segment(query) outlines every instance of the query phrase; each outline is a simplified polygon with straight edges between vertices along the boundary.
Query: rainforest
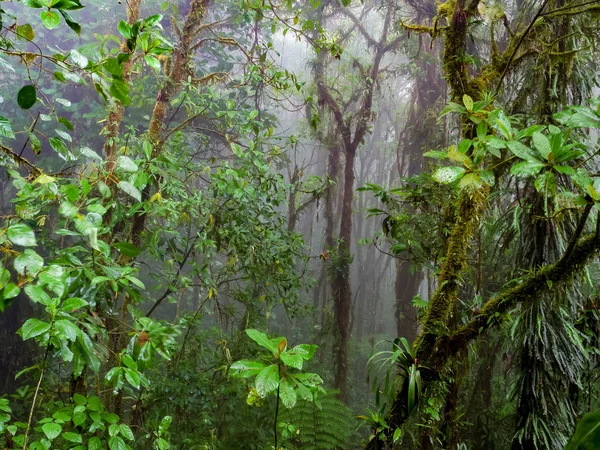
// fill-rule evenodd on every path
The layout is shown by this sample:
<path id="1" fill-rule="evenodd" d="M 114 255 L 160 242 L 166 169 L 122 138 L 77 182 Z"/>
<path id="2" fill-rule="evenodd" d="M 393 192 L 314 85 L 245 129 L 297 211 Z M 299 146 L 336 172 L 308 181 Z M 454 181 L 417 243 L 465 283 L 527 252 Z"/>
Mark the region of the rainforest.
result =
<path id="1" fill-rule="evenodd" d="M 600 450 L 600 0 L 0 0 L 0 450 Z"/>

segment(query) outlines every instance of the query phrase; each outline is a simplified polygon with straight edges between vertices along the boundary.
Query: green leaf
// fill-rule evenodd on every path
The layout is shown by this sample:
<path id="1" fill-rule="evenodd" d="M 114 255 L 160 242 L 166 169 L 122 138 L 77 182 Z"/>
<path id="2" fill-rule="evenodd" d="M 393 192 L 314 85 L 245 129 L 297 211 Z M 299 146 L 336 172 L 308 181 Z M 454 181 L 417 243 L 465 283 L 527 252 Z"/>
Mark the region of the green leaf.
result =
<path id="1" fill-rule="evenodd" d="M 493 119 L 493 123 L 496 130 L 502 134 L 505 139 L 510 140 L 512 137 L 512 127 L 509 118 L 505 115 L 503 111 L 498 110 L 489 118 Z"/>
<path id="2" fill-rule="evenodd" d="M 48 439 L 48 440 L 52 441 L 53 440 L 60 435 L 62 429 L 61 425 L 54 423 L 44 423 L 46 424 L 42 425 L 42 430 Z"/>
<path id="3" fill-rule="evenodd" d="M 138 247 L 128 242 L 118 242 L 111 245 L 118 250 L 122 255 L 133 258 L 137 257 L 141 252 Z"/>
<path id="4" fill-rule="evenodd" d="M 76 405 L 81 406 L 85 405 L 87 402 L 87 398 L 81 394 L 75 393 L 73 396 L 73 400 Z"/>
<path id="5" fill-rule="evenodd" d="M 98 228 L 94 227 L 89 230 L 88 235 L 90 242 L 90 246 L 95 250 L 100 252 L 100 248 L 98 242 Z"/>
<path id="6" fill-rule="evenodd" d="M 65 144 L 60 138 L 53 137 L 48 140 L 51 146 L 57 153 L 59 157 L 66 161 L 73 161 L 77 159 L 71 152 Z"/>
<path id="7" fill-rule="evenodd" d="M 126 172 L 137 172 L 139 169 L 135 162 L 130 158 L 122 155 L 118 157 L 117 162 L 117 166 L 121 169 Z"/>
<path id="8" fill-rule="evenodd" d="M 481 188 L 483 182 L 479 175 L 475 173 L 467 173 L 462 177 L 460 181 L 459 186 L 464 189 L 470 189 L 472 190 Z"/>
<path id="9" fill-rule="evenodd" d="M 279 370 L 277 365 L 274 364 L 267 367 L 260 372 L 257 376 L 255 382 L 256 387 L 258 395 L 264 398 L 271 392 L 277 389 L 279 382 Z"/>
<path id="10" fill-rule="evenodd" d="M 552 151 L 552 147 L 550 142 L 546 136 L 539 132 L 534 132 L 532 137 L 532 141 L 535 147 L 543 158 L 548 161 L 549 156 Z"/>
<path id="11" fill-rule="evenodd" d="M 125 442 L 121 437 L 117 436 L 113 437 L 111 437 L 108 442 L 109 449 L 112 450 L 127 450 L 127 446 Z"/>
<path id="12" fill-rule="evenodd" d="M 563 450 L 591 450 L 600 448 L 600 410 L 586 414 L 582 418 L 577 425 L 575 432 Z"/>
<path id="13" fill-rule="evenodd" d="M 130 183 L 125 181 L 120 181 L 117 186 L 121 190 L 132 197 L 139 202 L 141 202 L 142 198 L 141 197 L 141 192 L 134 186 Z"/>
<path id="14" fill-rule="evenodd" d="M 119 32 L 124 38 L 128 39 L 132 38 L 131 29 L 130 25 L 125 21 L 121 20 L 118 25 L 117 28 Z"/>
<path id="15" fill-rule="evenodd" d="M 257 330 L 251 329 L 247 329 L 246 332 L 247 335 L 258 344 L 272 352 L 274 356 L 278 355 L 279 351 L 277 345 L 270 339 L 269 339 L 267 335 Z"/>
<path id="16" fill-rule="evenodd" d="M 77 51 L 78 50 L 73 49 L 70 54 L 70 56 L 73 62 L 78 66 L 83 69 L 88 65 L 88 58 L 83 55 Z"/>
<path id="17" fill-rule="evenodd" d="M 129 91 L 129 85 L 122 80 L 115 78 L 112 83 L 110 88 L 110 92 L 113 97 L 125 106 L 127 106 L 130 104 Z"/>
<path id="18" fill-rule="evenodd" d="M 21 290 L 16 284 L 12 283 L 8 283 L 3 289 L 1 296 L 2 300 L 8 300 L 14 298 L 19 294 Z"/>
<path id="19" fill-rule="evenodd" d="M 17 26 L 17 35 L 18 39 L 25 39 L 31 41 L 35 38 L 35 34 L 33 29 L 31 25 L 28 23 L 25 24 Z"/>
<path id="20" fill-rule="evenodd" d="M 535 161 L 526 161 L 514 165 L 511 169 L 511 174 L 521 177 L 525 177 L 530 176 L 537 175 L 539 172 L 545 165 L 544 163 Z"/>
<path id="21" fill-rule="evenodd" d="M 22 329 L 22 334 L 23 340 L 27 340 L 48 332 L 52 326 L 48 323 L 44 322 L 34 318 L 30 318 L 23 324 Z"/>
<path id="22" fill-rule="evenodd" d="M 51 302 L 51 298 L 41 287 L 29 284 L 23 289 L 33 302 L 48 306 Z"/>
<path id="23" fill-rule="evenodd" d="M 312 359 L 318 347 L 317 345 L 309 344 L 300 344 L 291 349 L 290 352 L 293 352 L 299 354 L 303 359 L 308 361 L 308 360 Z"/>
<path id="24" fill-rule="evenodd" d="M 97 437 L 94 436 L 88 440 L 88 450 L 101 450 L 103 449 L 101 440 Z"/>
<path id="25" fill-rule="evenodd" d="M 518 141 L 508 141 L 507 143 L 508 147 L 513 154 L 519 158 L 527 161 L 536 162 L 540 162 L 540 160 L 533 150 L 532 150 L 527 146 Z"/>
<path id="26" fill-rule="evenodd" d="M 237 377 L 246 378 L 254 376 L 259 374 L 265 367 L 265 365 L 261 363 L 256 361 L 246 360 L 241 360 L 234 363 L 229 367 L 232 372 L 232 375 Z"/>
<path id="27" fill-rule="evenodd" d="M 62 434 L 63 439 L 64 439 L 70 442 L 77 443 L 82 443 L 82 437 L 80 434 L 72 432 L 66 432 Z"/>
<path id="28" fill-rule="evenodd" d="M 495 177 L 493 171 L 489 170 L 483 170 L 479 172 L 479 174 L 480 178 L 489 186 L 493 186 L 495 183 Z"/>
<path id="29" fill-rule="evenodd" d="M 122 424 L 119 426 L 121 435 L 126 439 L 132 442 L 135 438 L 133 433 L 130 427 L 126 424 Z"/>
<path id="30" fill-rule="evenodd" d="M 60 16 L 56 13 L 52 11 L 43 11 L 41 14 L 41 18 L 43 23 L 45 27 L 49 30 L 55 29 L 60 23 Z"/>
<path id="31" fill-rule="evenodd" d="M 285 351 L 280 354 L 281 359 L 285 365 L 291 367 L 301 370 L 303 365 L 303 359 L 301 355 L 293 353 L 289 351 Z"/>
<path id="32" fill-rule="evenodd" d="M 402 434 L 402 428 L 396 428 L 393 435 L 393 443 L 395 443 L 401 438 Z"/>
<path id="33" fill-rule="evenodd" d="M 84 7 L 80 2 L 79 0 L 58 0 L 57 2 L 53 4 L 53 8 L 61 10 L 76 10 L 84 8 Z"/>
<path id="34" fill-rule="evenodd" d="M 10 138 L 14 138 L 15 136 L 9 121 L 6 117 L 2 116 L 0 116 L 0 137 Z"/>
<path id="35" fill-rule="evenodd" d="M 282 402 L 287 409 L 292 408 L 296 405 L 297 397 L 296 391 L 287 378 L 282 378 L 280 385 L 280 398 Z"/>
<path id="36" fill-rule="evenodd" d="M 55 178 L 45 174 L 40 174 L 33 182 L 33 184 L 47 185 L 47 184 L 55 182 L 56 180 Z"/>
<path id="37" fill-rule="evenodd" d="M 26 249 L 23 253 L 16 258 L 15 259 L 13 264 L 16 271 L 21 275 L 25 276 L 26 272 L 29 275 L 35 275 L 43 268 L 44 264 L 43 258 L 31 249 Z"/>
<path id="38" fill-rule="evenodd" d="M 24 223 L 17 223 L 9 227 L 7 231 L 7 237 L 13 244 L 18 245 L 25 247 L 35 246 L 36 242 L 35 235 L 33 231 L 29 226 Z"/>
<path id="39" fill-rule="evenodd" d="M 111 424 L 109 427 L 109 435 L 112 437 L 117 436 L 120 432 L 119 426 L 116 424 Z"/>
<path id="40" fill-rule="evenodd" d="M 465 172 L 465 168 L 456 166 L 452 166 L 448 167 L 444 167 L 439 169 L 434 173 L 433 178 L 440 183 L 446 184 L 454 182 L 462 177 Z"/>
<path id="41" fill-rule="evenodd" d="M 65 20 L 65 21 L 70 29 L 76 32 L 76 34 L 80 35 L 81 33 L 81 26 L 76 22 L 73 19 L 66 11 L 61 9 L 62 10 L 58 10 Z"/>
<path id="42" fill-rule="evenodd" d="M 448 154 L 446 152 L 442 151 L 428 151 L 423 154 L 423 156 L 431 158 L 440 159 L 444 159 L 448 158 Z"/>
<path id="43" fill-rule="evenodd" d="M 463 103 L 468 111 L 471 112 L 473 109 L 473 100 L 469 95 L 465 94 L 463 96 Z"/>
<path id="44" fill-rule="evenodd" d="M 145 54 L 144 59 L 148 65 L 150 67 L 157 71 L 160 71 L 161 67 L 160 61 L 155 57 L 151 55 L 146 55 Z"/>
<path id="45" fill-rule="evenodd" d="M 125 377 L 128 382 L 133 386 L 137 388 L 139 388 L 141 383 L 140 373 L 136 370 L 128 368 L 125 368 Z"/>
<path id="46" fill-rule="evenodd" d="M 19 91 L 17 95 L 17 103 L 21 108 L 26 110 L 31 108 L 35 103 L 37 99 L 37 95 L 35 86 L 31 85 L 27 85 L 22 87 Z"/>
<path id="47" fill-rule="evenodd" d="M 70 321 L 66 319 L 60 319 L 55 322 L 55 328 L 61 335 L 60 337 L 64 339 L 65 338 L 72 342 L 77 339 L 78 331 L 78 327 Z"/>
<path id="48" fill-rule="evenodd" d="M 73 312 L 88 305 L 88 302 L 81 298 L 79 298 L 73 297 L 75 298 L 70 298 L 64 301 L 61 307 L 62 310 L 66 312 Z"/>

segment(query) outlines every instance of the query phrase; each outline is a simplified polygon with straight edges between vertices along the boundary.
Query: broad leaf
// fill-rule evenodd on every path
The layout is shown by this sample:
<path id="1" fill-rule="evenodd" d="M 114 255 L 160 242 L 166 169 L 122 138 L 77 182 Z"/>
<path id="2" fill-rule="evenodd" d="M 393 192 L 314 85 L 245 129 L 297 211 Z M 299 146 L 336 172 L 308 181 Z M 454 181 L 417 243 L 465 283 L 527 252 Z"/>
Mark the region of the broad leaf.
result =
<path id="1" fill-rule="evenodd" d="M 563 450 L 592 450 L 600 448 L 600 410 L 586 414 L 582 418 L 577 425 L 575 432 Z"/>
<path id="2" fill-rule="evenodd" d="M 42 425 L 42 430 L 48 439 L 49 440 L 51 441 L 58 437 L 61 433 L 62 429 L 61 425 L 60 425 L 56 423 L 44 423 L 46 424 Z"/>
<path id="3" fill-rule="evenodd" d="M 9 227 L 7 231 L 7 237 L 13 244 L 18 245 L 25 247 L 35 246 L 36 242 L 35 235 L 33 231 L 29 226 L 24 223 L 17 223 Z"/>
<path id="4" fill-rule="evenodd" d="M 257 376 L 255 382 L 256 388 L 258 393 L 261 397 L 265 397 L 271 392 L 277 389 L 279 382 L 279 369 L 277 365 L 274 364 L 267 367 L 260 372 Z"/>
<path id="5" fill-rule="evenodd" d="M 278 349 L 277 344 L 272 341 L 266 334 L 254 329 L 247 329 L 246 334 L 253 340 L 261 346 L 267 349 L 272 352 L 275 357 L 278 353 Z"/>
<path id="6" fill-rule="evenodd" d="M 49 331 L 51 327 L 50 323 L 43 322 L 35 318 L 31 318 L 24 323 L 22 327 L 22 334 L 23 340 L 27 340 L 33 338 Z"/>
<path id="7" fill-rule="evenodd" d="M 261 363 L 256 361 L 246 360 L 241 360 L 232 364 L 230 368 L 232 372 L 232 375 L 240 377 L 245 378 L 257 375 L 265 368 L 265 365 Z"/>
<path id="8" fill-rule="evenodd" d="M 444 183 L 445 184 L 454 182 L 461 178 L 465 172 L 465 168 L 456 166 L 451 166 L 449 167 L 444 167 L 439 169 L 434 173 L 433 178 L 440 183 Z"/>
<path id="9" fill-rule="evenodd" d="M 294 388 L 290 382 L 288 378 L 282 378 L 280 385 L 280 397 L 282 402 L 286 408 L 293 408 L 296 404 L 297 398 L 297 394 Z"/>

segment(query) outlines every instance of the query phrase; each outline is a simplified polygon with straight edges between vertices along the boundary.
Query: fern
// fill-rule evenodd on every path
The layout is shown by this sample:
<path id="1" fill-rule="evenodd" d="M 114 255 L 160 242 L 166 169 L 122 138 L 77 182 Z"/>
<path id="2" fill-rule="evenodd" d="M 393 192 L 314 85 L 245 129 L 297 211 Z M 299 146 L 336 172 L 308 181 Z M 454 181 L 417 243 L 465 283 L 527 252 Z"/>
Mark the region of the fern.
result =
<path id="1" fill-rule="evenodd" d="M 316 402 L 302 401 L 293 408 L 282 413 L 282 420 L 292 424 L 296 427 L 297 433 L 290 443 L 296 450 L 347 450 L 350 446 L 351 439 L 353 435 L 356 421 L 350 409 L 335 397 L 335 391 L 328 391 L 326 395 L 321 395 Z"/>

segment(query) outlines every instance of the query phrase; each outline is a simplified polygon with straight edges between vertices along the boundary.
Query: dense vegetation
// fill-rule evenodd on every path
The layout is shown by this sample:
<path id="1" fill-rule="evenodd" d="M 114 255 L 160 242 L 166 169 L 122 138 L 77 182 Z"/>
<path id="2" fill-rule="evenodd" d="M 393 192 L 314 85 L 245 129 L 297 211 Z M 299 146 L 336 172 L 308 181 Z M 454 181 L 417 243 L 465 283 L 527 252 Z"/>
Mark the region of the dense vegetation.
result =
<path id="1" fill-rule="evenodd" d="M 0 252 L 0 448 L 28 450 L 223 449 L 337 449 L 568 450 L 600 448 L 600 290 L 600 107 L 597 45 L 600 40 L 600 3 L 596 0 L 403 0 L 310 0 L 144 0 L 17 0 L 0 2 Z"/>

